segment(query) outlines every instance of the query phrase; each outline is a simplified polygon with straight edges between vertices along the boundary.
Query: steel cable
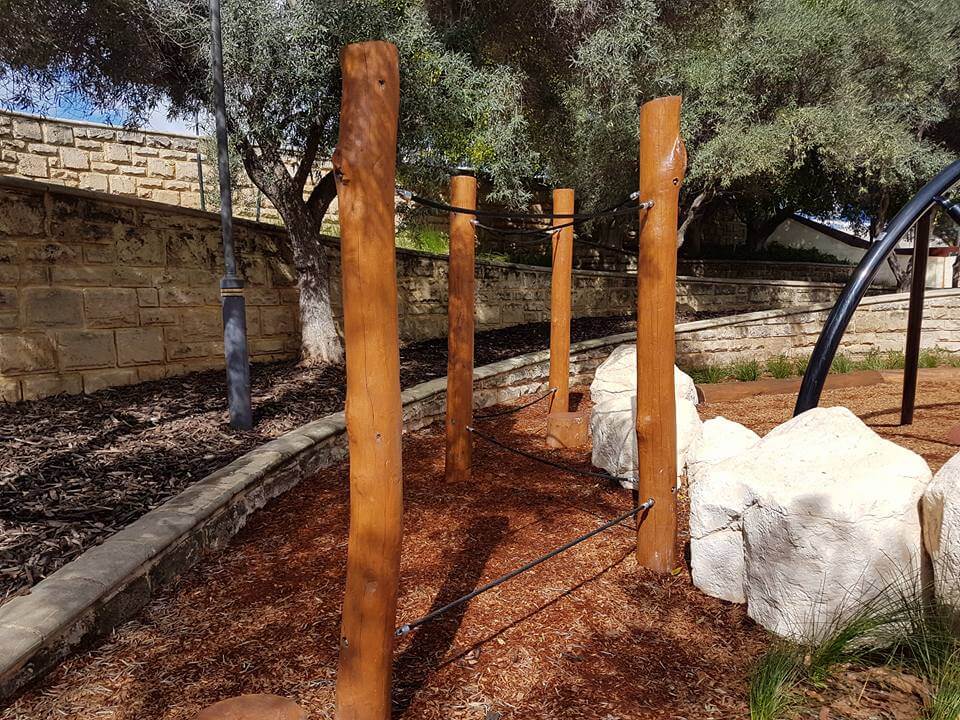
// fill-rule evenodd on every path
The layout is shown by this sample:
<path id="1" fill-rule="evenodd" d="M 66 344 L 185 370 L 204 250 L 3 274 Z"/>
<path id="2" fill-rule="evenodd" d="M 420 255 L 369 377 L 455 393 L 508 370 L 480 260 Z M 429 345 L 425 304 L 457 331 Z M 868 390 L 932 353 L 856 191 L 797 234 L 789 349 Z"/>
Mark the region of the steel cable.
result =
<path id="1" fill-rule="evenodd" d="M 552 558 L 608 529 L 613 527 L 632 517 L 653 507 L 655 501 L 651 498 L 637 507 L 610 520 L 594 529 L 515 569 L 505 574 L 427 614 L 411 622 L 403 624 L 395 630 L 395 636 L 400 637 L 404 636 L 421 626 L 439 617 L 452 609 L 457 607 Z"/>
<path id="2" fill-rule="evenodd" d="M 514 406 L 504 410 L 490 413 L 475 415 L 473 420 L 483 420 L 510 415 L 536 404 L 557 392 L 558 388 L 550 388 L 546 393 L 523 404 L 518 406 Z"/>
<path id="3" fill-rule="evenodd" d="M 469 425 L 467 430 L 487 442 L 507 451 L 526 458 L 576 475 L 605 479 L 621 483 L 636 484 L 632 478 L 619 477 L 608 473 L 582 470 L 547 459 L 510 446 L 483 432 Z"/>

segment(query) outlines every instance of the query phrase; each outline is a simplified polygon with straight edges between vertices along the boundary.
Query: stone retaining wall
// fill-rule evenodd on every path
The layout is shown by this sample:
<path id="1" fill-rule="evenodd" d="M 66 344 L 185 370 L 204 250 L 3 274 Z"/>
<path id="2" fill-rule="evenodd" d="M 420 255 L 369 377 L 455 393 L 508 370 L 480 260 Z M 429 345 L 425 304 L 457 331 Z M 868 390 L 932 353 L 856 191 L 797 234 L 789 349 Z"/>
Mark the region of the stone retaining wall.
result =
<path id="1" fill-rule="evenodd" d="M 0 175 L 17 176 L 70 187 L 144 199 L 187 208 L 201 208 L 201 194 L 209 205 L 218 202 L 218 184 L 214 141 L 191 135 L 125 128 L 80 121 L 40 117 L 33 115 L 5 111 L 0 113 Z M 242 171 L 234 189 L 234 211 L 237 216 L 251 218 L 257 215 L 257 191 Z M 260 220 L 279 224 L 279 215 L 267 199 L 260 197 Z M 330 211 L 331 220 L 336 214 L 336 202 Z M 313 187 L 308 180 L 307 192 Z"/>
<path id="2" fill-rule="evenodd" d="M 218 215 L 211 213 L 14 178 L 0 178 L 0 400 L 32 399 L 59 393 L 85 392 L 223 366 L 222 332 L 218 288 L 223 265 Z M 287 238 L 282 227 L 239 220 L 234 224 L 241 275 L 245 278 L 250 353 L 254 362 L 296 357 L 299 346 L 298 296 Z M 477 266 L 477 326 L 480 331 L 549 320 L 551 268 L 482 261 Z M 836 285 L 786 281 L 678 278 L 678 303 L 681 309 L 720 314 L 832 301 L 839 289 Z M 401 340 L 412 341 L 446 335 L 448 257 L 402 249 L 397 251 Z M 573 313 L 575 317 L 631 315 L 636 309 L 636 274 L 579 270 L 573 276 Z M 332 300 L 336 316 L 340 317 L 338 239 L 326 238 L 331 251 Z"/>
<path id="3" fill-rule="evenodd" d="M 803 262 L 743 261 L 688 259 L 681 258 L 678 262 L 678 273 L 688 276 L 718 278 L 745 278 L 775 280 L 786 279 L 823 283 L 836 283 L 845 284 L 856 266 L 825 263 Z"/>
<path id="4" fill-rule="evenodd" d="M 14 401 L 62 393 L 93 392 L 104 387 L 122 385 L 223 366 L 222 323 L 218 289 L 222 259 L 218 217 L 210 214 L 6 178 L 0 180 L 0 399 Z M 239 262 L 247 284 L 249 349 L 254 362 L 293 357 L 299 350 L 297 292 L 282 230 L 240 221 L 236 227 Z"/>
<path id="5" fill-rule="evenodd" d="M 677 349 L 679 361 L 687 367 L 708 364 L 719 364 L 754 358 L 762 361 L 780 354 L 795 356 L 810 355 L 833 305 L 829 303 L 791 309 L 781 309 L 677 325 Z M 868 296 L 860 304 L 841 343 L 841 350 L 855 358 L 873 351 L 904 350 L 909 293 Z M 960 289 L 927 290 L 921 343 L 924 348 L 938 347 L 949 353 L 960 352 Z"/>

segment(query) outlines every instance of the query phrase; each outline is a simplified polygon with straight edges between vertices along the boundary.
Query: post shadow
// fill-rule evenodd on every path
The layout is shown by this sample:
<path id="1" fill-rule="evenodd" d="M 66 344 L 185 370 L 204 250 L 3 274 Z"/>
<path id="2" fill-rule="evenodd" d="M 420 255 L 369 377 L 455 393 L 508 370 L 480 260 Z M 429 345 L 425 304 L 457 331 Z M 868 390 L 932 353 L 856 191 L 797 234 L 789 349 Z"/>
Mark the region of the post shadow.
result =
<path id="1" fill-rule="evenodd" d="M 453 609 L 445 615 L 417 630 L 410 646 L 396 658 L 394 668 L 393 718 L 400 718 L 406 713 L 416 695 L 452 646 L 469 604 L 465 603 Z M 463 529 L 464 543 L 453 559 L 449 571 L 430 608 L 431 612 L 469 592 L 479 585 L 486 563 L 509 530 L 509 523 L 505 515 L 477 517 Z"/>

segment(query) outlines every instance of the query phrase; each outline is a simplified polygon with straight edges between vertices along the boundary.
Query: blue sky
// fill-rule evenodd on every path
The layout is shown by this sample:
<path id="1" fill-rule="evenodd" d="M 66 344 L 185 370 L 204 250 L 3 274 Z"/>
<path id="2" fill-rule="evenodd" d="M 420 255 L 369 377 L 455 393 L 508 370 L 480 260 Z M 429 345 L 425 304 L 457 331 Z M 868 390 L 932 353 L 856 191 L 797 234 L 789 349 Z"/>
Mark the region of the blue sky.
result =
<path id="1" fill-rule="evenodd" d="M 122 126 L 125 118 L 124 108 L 119 108 L 113 112 L 104 112 L 96 110 L 81 99 L 65 95 L 57 98 L 56 103 L 39 111 L 28 108 L 23 108 L 0 100 L 0 104 L 7 110 L 33 112 L 45 116 Z M 195 135 L 193 121 L 178 119 L 171 120 L 167 118 L 168 107 L 165 103 L 155 109 L 143 126 L 144 129 Z"/>

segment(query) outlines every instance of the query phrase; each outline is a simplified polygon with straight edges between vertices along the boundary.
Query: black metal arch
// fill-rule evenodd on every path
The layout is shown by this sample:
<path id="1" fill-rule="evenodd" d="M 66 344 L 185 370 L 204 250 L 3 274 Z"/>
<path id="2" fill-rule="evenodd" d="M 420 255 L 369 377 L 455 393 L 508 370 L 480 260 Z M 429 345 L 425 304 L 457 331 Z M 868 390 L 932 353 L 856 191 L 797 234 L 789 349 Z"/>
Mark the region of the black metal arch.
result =
<path id="1" fill-rule="evenodd" d="M 925 185 L 911 201 L 904 206 L 890 222 L 884 235 L 868 250 L 855 270 L 828 317 L 816 344 L 802 381 L 795 408 L 794 416 L 818 405 L 826 378 L 843 335 L 857 307 L 882 264 L 898 244 L 907 231 L 936 204 L 949 205 L 942 195 L 960 179 L 960 159 L 952 163 Z M 910 306 L 911 316 L 922 311 L 923 282 L 915 283 L 911 291 Z M 946 209 L 956 221 L 958 211 L 955 205 Z M 909 413 L 912 417 L 912 400 Z M 905 401 L 902 412 L 907 410 Z M 914 330 L 919 331 L 919 322 Z"/>

